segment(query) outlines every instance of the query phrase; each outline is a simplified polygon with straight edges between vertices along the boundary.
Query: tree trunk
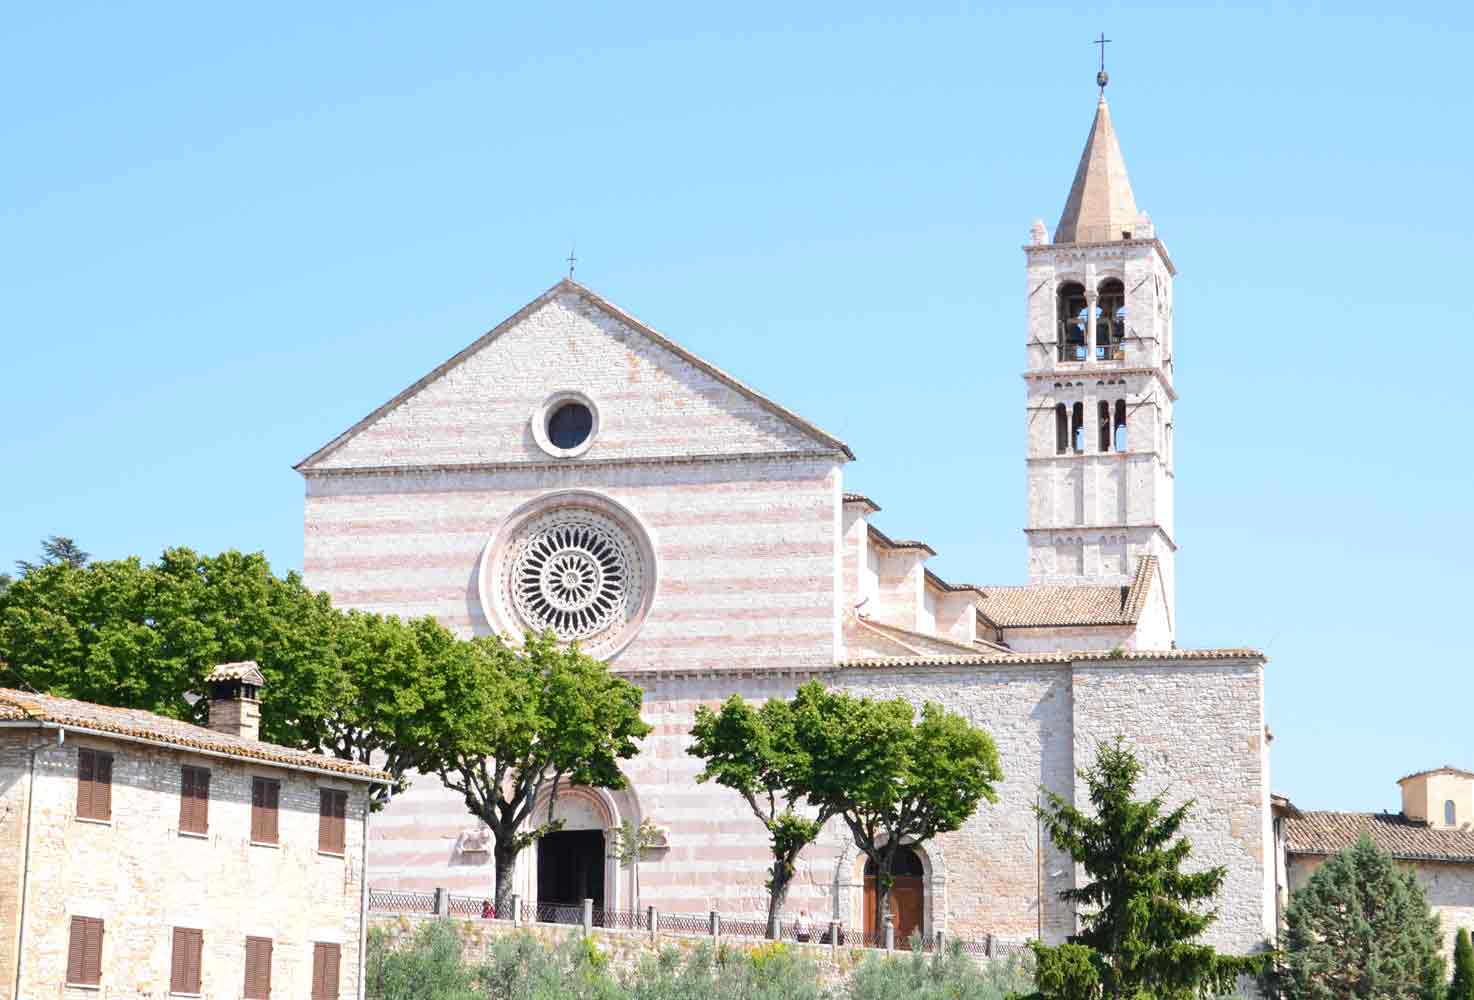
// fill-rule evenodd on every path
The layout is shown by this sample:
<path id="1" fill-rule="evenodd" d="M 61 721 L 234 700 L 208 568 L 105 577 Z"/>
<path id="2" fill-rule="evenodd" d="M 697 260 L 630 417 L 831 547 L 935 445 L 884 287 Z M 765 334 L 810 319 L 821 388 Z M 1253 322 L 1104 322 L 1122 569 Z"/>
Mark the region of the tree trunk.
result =
<path id="1" fill-rule="evenodd" d="M 772 868 L 772 883 L 767 918 L 766 938 L 775 939 L 782 936 L 777 931 L 786 897 L 791 881 L 792 864 L 784 859 L 775 859 Z"/>
<path id="2" fill-rule="evenodd" d="M 888 874 L 884 876 L 877 876 L 876 912 L 876 933 L 883 943 L 886 928 L 889 926 L 891 915 L 892 891 L 892 879 Z"/>
<path id="3" fill-rule="evenodd" d="M 513 875 L 517 854 L 516 850 L 503 847 L 503 840 L 498 838 L 494 847 L 495 883 L 495 916 L 502 919 L 516 919 L 517 915 L 511 913 L 513 889 Z"/>

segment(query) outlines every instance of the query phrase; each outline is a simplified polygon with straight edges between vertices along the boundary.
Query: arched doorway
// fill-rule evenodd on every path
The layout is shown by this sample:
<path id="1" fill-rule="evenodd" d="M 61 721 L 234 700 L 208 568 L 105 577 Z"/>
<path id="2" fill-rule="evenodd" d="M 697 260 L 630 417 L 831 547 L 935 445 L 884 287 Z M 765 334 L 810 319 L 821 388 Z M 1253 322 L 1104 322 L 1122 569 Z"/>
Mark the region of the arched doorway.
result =
<path id="1" fill-rule="evenodd" d="M 605 833 L 600 829 L 561 830 L 547 834 L 537 840 L 537 900 L 540 907 L 551 906 L 557 909 L 543 918 L 572 923 L 581 920 L 583 899 L 591 899 L 596 910 L 604 907 L 606 868 Z"/>
<path id="2" fill-rule="evenodd" d="M 913 850 L 902 845 L 893 856 L 891 870 L 893 879 L 891 905 L 891 910 L 895 931 L 895 944 L 897 948 L 909 949 L 912 932 L 924 933 L 925 893 L 924 869 L 920 856 Z M 864 871 L 864 933 L 867 941 L 880 939 L 881 931 L 876 925 L 876 914 L 878 895 L 876 880 L 877 868 L 874 861 L 867 859 Z"/>
<path id="3" fill-rule="evenodd" d="M 611 879 L 616 869 L 609 855 L 608 831 L 614 825 L 609 805 L 597 791 L 574 786 L 561 791 L 554 807 L 554 816 L 563 823 L 560 829 L 537 838 L 530 881 L 538 907 L 537 920 L 576 923 L 581 920 L 583 899 L 590 899 L 597 910 L 611 903 Z M 547 816 L 546 807 L 540 802 L 535 815 L 540 821 Z"/>

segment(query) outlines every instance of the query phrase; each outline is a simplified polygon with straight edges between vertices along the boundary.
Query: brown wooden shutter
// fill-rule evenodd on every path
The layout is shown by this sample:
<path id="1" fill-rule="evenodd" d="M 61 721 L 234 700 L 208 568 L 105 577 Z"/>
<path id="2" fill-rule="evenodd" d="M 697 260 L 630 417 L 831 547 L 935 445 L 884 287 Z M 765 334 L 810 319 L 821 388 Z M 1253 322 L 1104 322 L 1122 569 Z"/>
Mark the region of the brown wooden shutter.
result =
<path id="1" fill-rule="evenodd" d="M 340 944 L 316 943 L 314 947 L 312 989 L 311 1000 L 339 1000 L 339 984 Z"/>
<path id="2" fill-rule="evenodd" d="M 180 814 L 179 829 L 185 832 L 204 834 L 208 832 L 208 814 L 210 773 L 208 769 L 195 767 L 183 767 L 181 771 Z"/>
<path id="3" fill-rule="evenodd" d="M 85 928 L 86 918 L 75 916 L 71 919 L 66 979 L 67 983 L 83 983 L 83 958 L 86 933 Z"/>
<path id="4" fill-rule="evenodd" d="M 77 753 L 77 819 L 92 820 L 97 819 L 94 801 L 93 789 L 97 782 L 97 752 L 89 749 L 80 749 Z"/>
<path id="5" fill-rule="evenodd" d="M 111 787 L 113 758 L 111 754 L 97 752 L 96 757 L 96 776 L 94 780 L 94 807 L 97 819 L 111 820 Z"/>
<path id="6" fill-rule="evenodd" d="M 271 939 L 255 937 L 246 937 L 246 960 L 244 997 L 248 1000 L 269 1000 L 271 985 L 271 966 L 272 944 Z"/>
<path id="7" fill-rule="evenodd" d="M 90 984 L 100 984 L 102 947 L 104 927 L 102 919 L 88 918 L 87 922 L 83 961 L 84 982 Z"/>
<path id="8" fill-rule="evenodd" d="M 100 984 L 103 931 L 103 921 L 98 918 L 75 916 L 71 919 L 66 982 L 81 985 L 96 985 Z"/>
<path id="9" fill-rule="evenodd" d="M 200 993 L 201 987 L 202 929 L 173 928 L 173 948 L 171 962 L 171 992 L 180 993 Z"/>
<path id="10" fill-rule="evenodd" d="M 86 819 L 111 820 L 111 800 L 112 754 L 84 748 L 78 751 L 77 808 L 77 817 Z"/>
<path id="11" fill-rule="evenodd" d="M 252 788 L 252 815 L 251 838 L 252 842 L 274 844 L 278 842 L 278 825 L 279 783 L 261 778 L 254 778 Z"/>
<path id="12" fill-rule="evenodd" d="M 347 792 L 327 789 L 320 789 L 319 851 L 334 854 L 342 854 L 345 850 L 345 824 Z"/>

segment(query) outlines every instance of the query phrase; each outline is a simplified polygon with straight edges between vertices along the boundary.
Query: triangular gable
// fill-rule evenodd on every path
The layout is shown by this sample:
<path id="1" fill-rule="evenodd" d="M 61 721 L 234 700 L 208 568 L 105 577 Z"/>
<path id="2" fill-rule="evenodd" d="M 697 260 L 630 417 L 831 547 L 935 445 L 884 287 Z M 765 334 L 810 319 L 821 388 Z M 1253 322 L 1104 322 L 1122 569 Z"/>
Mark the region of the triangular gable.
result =
<path id="1" fill-rule="evenodd" d="M 600 408 L 602 430 L 586 458 L 610 461 L 747 454 L 833 454 L 853 459 L 848 446 L 574 282 L 566 278 L 294 467 L 300 471 L 342 469 L 473 465 L 548 461 L 533 441 L 527 424 L 533 411 L 549 394 L 569 389 L 588 393 Z"/>

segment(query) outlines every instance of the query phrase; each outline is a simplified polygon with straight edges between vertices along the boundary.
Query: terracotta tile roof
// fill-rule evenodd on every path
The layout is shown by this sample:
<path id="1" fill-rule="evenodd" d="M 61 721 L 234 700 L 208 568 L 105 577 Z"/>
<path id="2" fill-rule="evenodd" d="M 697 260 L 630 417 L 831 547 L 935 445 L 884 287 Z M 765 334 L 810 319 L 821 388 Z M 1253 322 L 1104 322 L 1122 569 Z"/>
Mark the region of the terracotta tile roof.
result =
<path id="1" fill-rule="evenodd" d="M 1363 830 L 1368 830 L 1377 846 L 1399 859 L 1474 863 L 1474 828 L 1435 829 L 1420 821 L 1410 820 L 1400 814 L 1317 811 L 1305 811 L 1285 819 L 1286 851 L 1293 854 L 1329 855 L 1353 846 Z"/>
<path id="2" fill-rule="evenodd" d="M 1156 556 L 1145 556 L 1140 560 L 1134 581 L 1130 586 L 1086 585 L 1041 585 L 982 587 L 983 596 L 977 602 L 980 610 L 1001 628 L 1132 625 L 1138 622 L 1145 606 L 1156 571 Z"/>
<path id="3" fill-rule="evenodd" d="M 0 687 L 0 720 L 49 723 L 132 738 L 161 746 L 204 751 L 291 767 L 333 772 L 361 780 L 389 781 L 391 776 L 381 770 L 332 757 L 292 749 L 261 741 L 244 739 L 140 710 L 110 707 L 88 702 L 32 693 Z"/>
<path id="4" fill-rule="evenodd" d="M 854 503 L 866 505 L 869 509 L 868 513 L 875 513 L 881 510 L 880 506 L 874 502 L 871 498 L 862 494 L 850 492 L 845 492 L 842 497 L 843 503 L 849 504 Z"/>
<path id="5" fill-rule="evenodd" d="M 206 677 L 206 682 L 240 681 L 258 686 L 264 686 L 264 679 L 257 664 L 253 661 L 242 661 L 238 662 L 221 664 L 213 669 Z"/>
<path id="6" fill-rule="evenodd" d="M 1449 774 L 1467 778 L 1474 778 L 1474 772 L 1461 769 L 1446 765 L 1446 766 L 1413 773 L 1397 780 L 1399 784 L 1420 777 L 1436 775 Z"/>
<path id="7" fill-rule="evenodd" d="M 873 525 L 868 525 L 871 540 L 888 549 L 917 549 L 925 551 L 930 555 L 936 555 L 935 550 L 925 543 L 918 540 L 894 540 Z"/>

